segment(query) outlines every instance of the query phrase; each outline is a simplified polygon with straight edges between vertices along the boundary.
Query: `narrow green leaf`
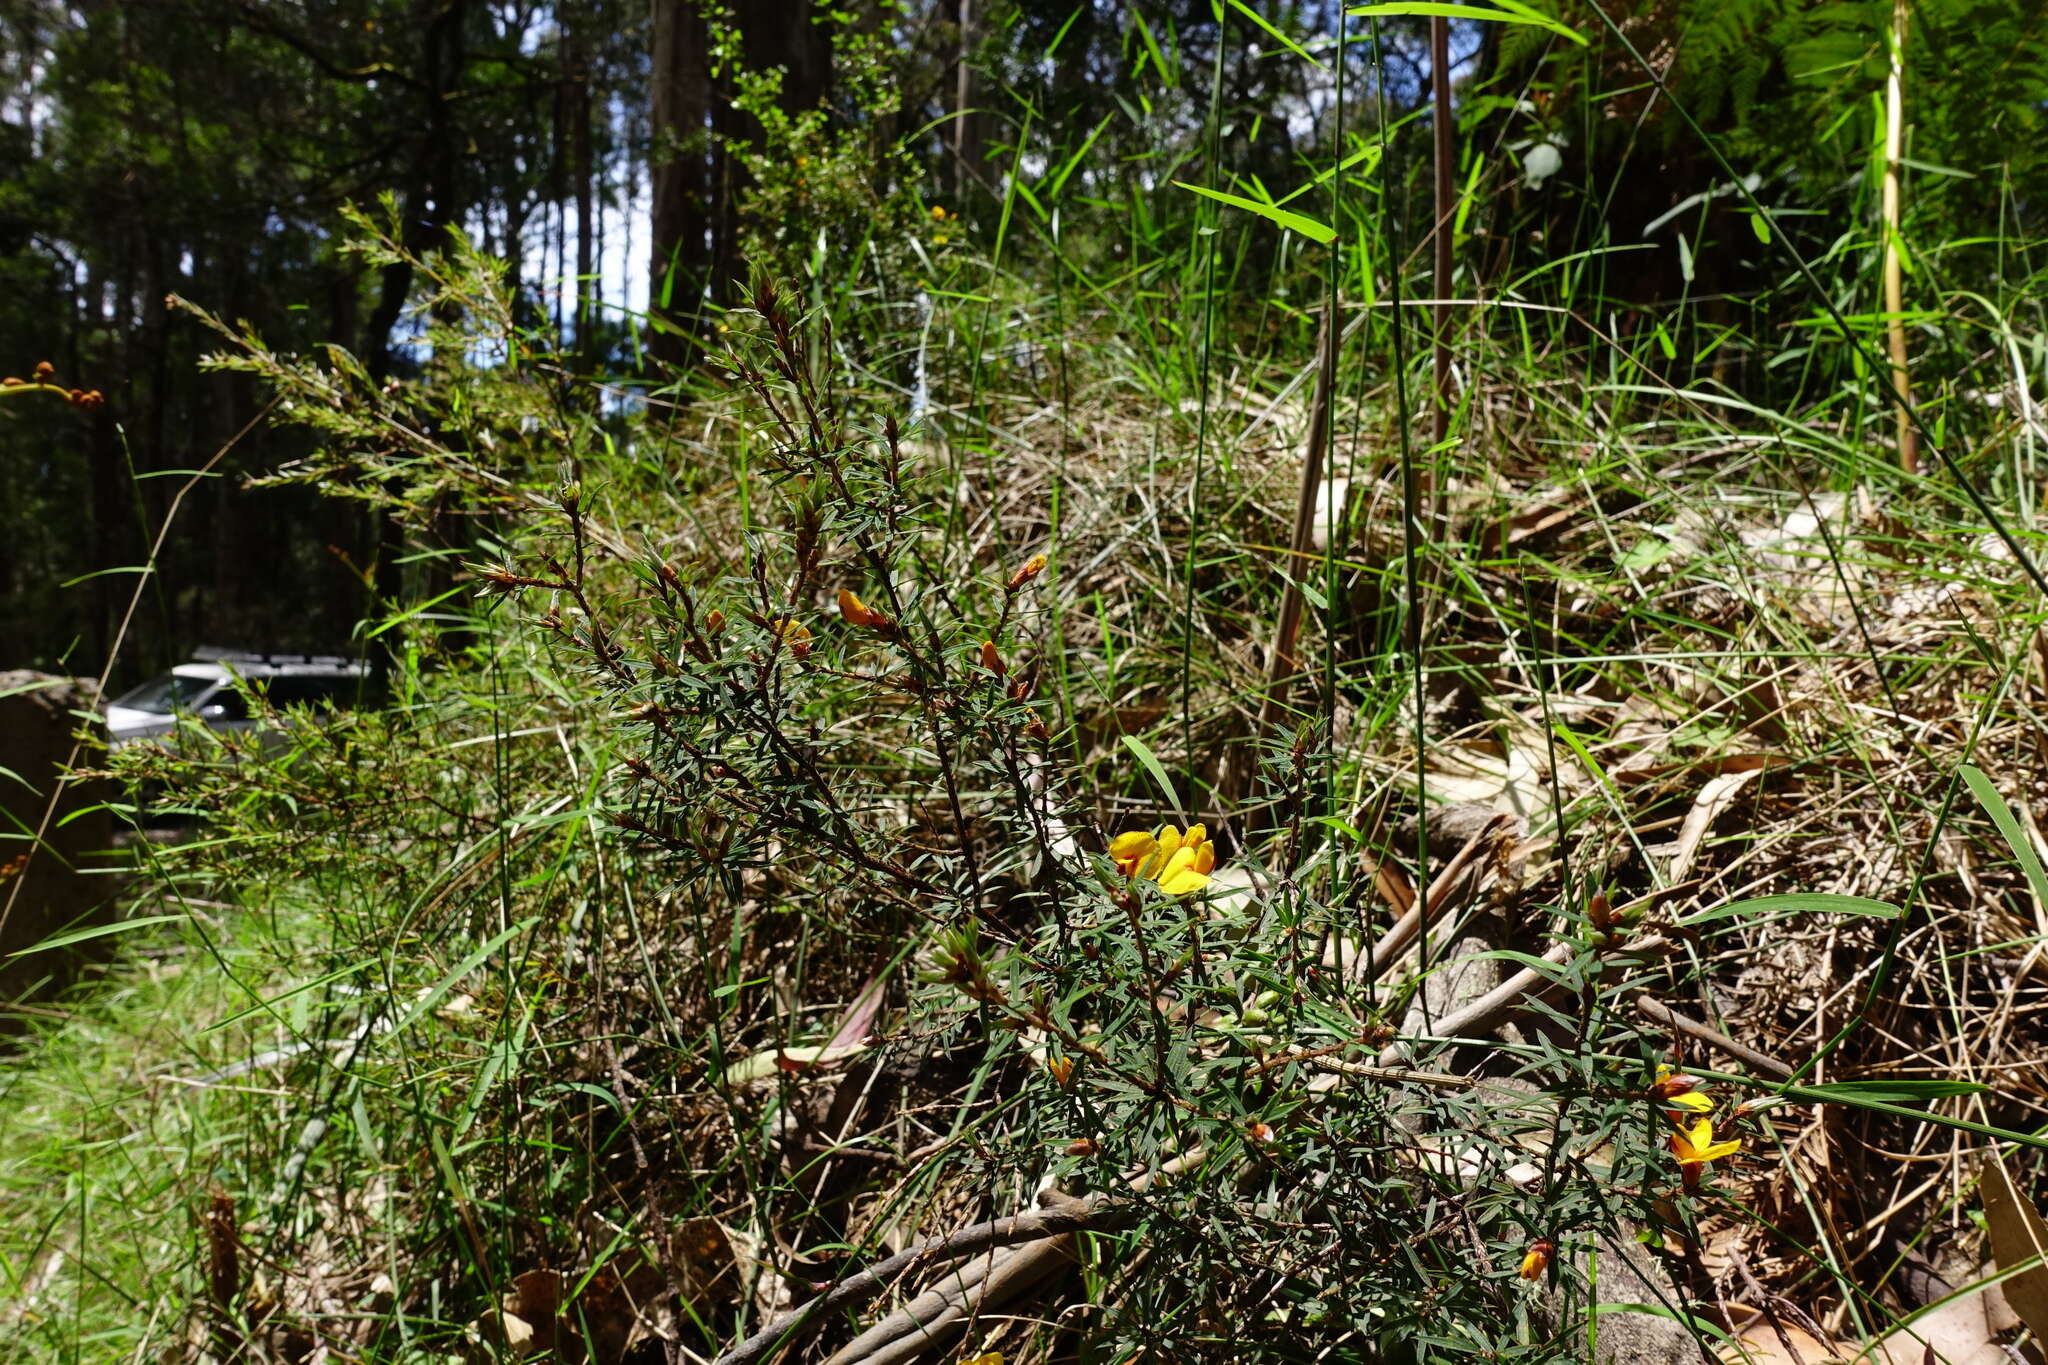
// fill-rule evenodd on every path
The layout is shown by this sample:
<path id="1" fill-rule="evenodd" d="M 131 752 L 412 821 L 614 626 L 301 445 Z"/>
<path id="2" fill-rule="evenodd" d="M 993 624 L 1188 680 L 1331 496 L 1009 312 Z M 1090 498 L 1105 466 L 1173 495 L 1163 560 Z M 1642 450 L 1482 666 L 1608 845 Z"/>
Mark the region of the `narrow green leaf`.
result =
<path id="1" fill-rule="evenodd" d="M 1525 5 L 1501 1 L 1503 8 L 1484 8 L 1469 4 L 1440 3 L 1435 0 L 1400 0 L 1396 3 L 1374 4 L 1350 8 L 1346 13 L 1355 17 L 1439 17 L 1477 21 L 1527 25 L 1543 28 L 1582 46 L 1587 46 L 1587 39 L 1566 25 Z"/>
<path id="2" fill-rule="evenodd" d="M 1465 236 L 1469 216 L 1476 202 L 1476 187 L 1485 164 L 1484 157 L 1474 156 L 1469 167 L 1465 183 L 1460 195 L 1453 226 L 1453 237 L 1462 240 Z"/>
<path id="3" fill-rule="evenodd" d="M 1167 88 L 1176 88 L 1178 83 L 1178 70 L 1173 66 L 1169 65 L 1152 32 L 1142 16 L 1134 11 L 1132 17 L 1153 64 Z"/>
<path id="4" fill-rule="evenodd" d="M 1302 215 L 1264 203 L 1219 191 L 1174 180 L 1176 186 L 1257 215 L 1275 223 L 1283 228 L 1297 232 L 1320 244 L 1326 244 L 1335 239 L 1336 233 L 1333 227 Z"/>
<path id="5" fill-rule="evenodd" d="M 413 1004 L 407 1013 L 393 1028 L 393 1034 L 401 1033 L 436 1006 L 456 984 L 480 966 L 507 941 L 531 927 L 538 920 L 538 916 L 526 918 L 500 933 L 476 949 Z"/>
<path id="6" fill-rule="evenodd" d="M 1053 176 L 1042 184 L 1042 193 L 1046 199 L 1056 198 L 1069 177 L 1091 149 L 1115 116 L 1107 113 L 1088 135 L 1081 145 Z"/>
<path id="7" fill-rule="evenodd" d="M 1158 785 L 1177 815 L 1185 822 L 1186 811 L 1163 765 L 1151 749 L 1136 737 L 1125 734 L 1121 740 L 1145 767 Z"/>
<path id="8" fill-rule="evenodd" d="M 1965 784 L 1990 815 L 2022 869 L 2041 904 L 2048 907 L 2048 875 L 2032 842 L 2009 807 L 1986 774 L 1973 765 L 1963 764 L 1959 771 Z"/>
<path id="9" fill-rule="evenodd" d="M 1050 61 L 1055 55 L 1067 34 L 1081 14 L 1086 10 L 1093 8 L 1091 4 L 1085 3 L 1077 6 L 1060 28 L 1043 54 L 1045 60 Z"/>
<path id="10" fill-rule="evenodd" d="M 1275 205 L 1283 205 L 1319 186 L 1323 185 L 1339 174 L 1362 162 L 1371 162 L 1364 174 L 1370 176 L 1377 167 L 1381 151 L 1378 146 L 1369 144 L 1350 155 L 1334 166 L 1319 173 L 1293 191 L 1273 201 Z"/>
<path id="11" fill-rule="evenodd" d="M 273 1012 L 276 1006 L 296 996 L 374 967 L 377 959 L 366 959 L 317 977 L 298 986 L 287 989 L 274 996 L 260 999 L 256 1003 L 206 1027 L 201 1033 L 212 1033 L 259 1012 Z"/>
<path id="12" fill-rule="evenodd" d="M 1302 48 L 1292 39 L 1261 15 L 1238 0 L 1228 0 L 1229 4 L 1250 19 L 1292 53 L 1320 69 L 1328 70 L 1327 65 Z"/>
<path id="13" fill-rule="evenodd" d="M 184 920 L 188 917 L 180 913 L 124 920 L 58 933 L 27 947 L 8 954 L 8 958 L 17 958 L 101 937 L 164 923 Z"/>
<path id="14" fill-rule="evenodd" d="M 1971 1082 L 1940 1080 L 1864 1080 L 1809 1085 L 1802 1088 L 1807 1099 L 1856 1105 L 1866 1100 L 1894 1104 L 1906 1104 L 1939 1098 L 1986 1093 L 1990 1087 Z"/>
<path id="15" fill-rule="evenodd" d="M 1684 927 L 1724 919 L 1753 916 L 1776 918 L 1796 914 L 1845 913 L 1888 919 L 1898 918 L 1902 913 L 1900 908 L 1887 903 L 1862 897 L 1822 893 L 1793 893 L 1736 901 L 1689 916 L 1678 922 Z"/>

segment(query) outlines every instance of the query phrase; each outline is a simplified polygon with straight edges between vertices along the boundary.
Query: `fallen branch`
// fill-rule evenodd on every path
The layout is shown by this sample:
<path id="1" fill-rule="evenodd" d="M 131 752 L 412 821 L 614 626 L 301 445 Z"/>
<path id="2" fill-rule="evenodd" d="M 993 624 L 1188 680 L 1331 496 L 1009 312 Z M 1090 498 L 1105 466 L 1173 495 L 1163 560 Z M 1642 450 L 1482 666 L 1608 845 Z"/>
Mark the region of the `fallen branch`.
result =
<path id="1" fill-rule="evenodd" d="M 1008 1256 L 963 1272 L 951 1281 L 926 1292 L 871 1328 L 833 1358 L 842 1365 L 888 1365 L 905 1357 L 901 1343 L 913 1335 L 921 1351 L 928 1335 L 948 1330 L 989 1304 L 1016 1297 L 1050 1279 L 1073 1255 L 1072 1231 L 1120 1226 L 1136 1215 L 1137 1206 L 1125 1198 L 1109 1199 L 1099 1195 L 1077 1200 L 1049 1188 L 1038 1196 L 1048 1209 L 1002 1221 L 1007 1224 L 1033 1217 L 1049 1229 L 1030 1239 L 1008 1238 L 1013 1249 Z M 1128 1180 L 1129 1191 L 1136 1195 L 1205 1163 L 1208 1152 L 1200 1147 Z M 896 1273 L 905 1257 L 915 1254 L 914 1247 L 863 1273 L 871 1277 Z M 760 1355 L 741 1356 L 745 1345 L 720 1358 L 714 1365 L 739 1365 Z M 958 1245 L 958 1240 L 974 1228 L 923 1245 Z M 1057 1212 L 1072 1220 L 1067 1227 L 1054 1227 L 1047 1221 Z M 853 1355 L 854 1347 L 864 1345 L 864 1355 Z M 877 1286 L 870 1286 L 863 1298 L 872 1296 Z M 776 1337 L 769 1346 L 784 1344 Z"/>
<path id="2" fill-rule="evenodd" d="M 716 1359 L 713 1365 L 751 1365 L 773 1352 L 802 1344 L 830 1317 L 865 1303 L 888 1288 L 896 1278 L 921 1264 L 962 1259 L 994 1248 L 1038 1241 L 1086 1229 L 1114 1226 L 1135 1215 L 1136 1209 L 1126 1202 L 1092 1199 L 1066 1201 L 1062 1205 L 981 1223 L 917 1243 L 841 1281 L 829 1291 L 759 1331 Z"/>
<path id="3" fill-rule="evenodd" d="M 1499 814 L 1473 835 L 1440 871 L 1414 905 L 1390 927 L 1371 951 L 1352 962 L 1349 969 L 1352 980 L 1381 979 L 1393 970 L 1418 937 L 1426 922 L 1433 922 L 1453 891 L 1462 885 L 1481 853 L 1489 852 L 1504 837 L 1513 817 Z"/>
<path id="4" fill-rule="evenodd" d="M 1064 1234 L 1042 1241 L 993 1250 L 984 1257 L 974 1257 L 955 1274 L 947 1276 L 834 1354 L 825 1365 L 901 1365 L 948 1343 L 981 1314 L 1031 1294 L 1070 1266 L 1076 1255 L 1073 1234 Z"/>

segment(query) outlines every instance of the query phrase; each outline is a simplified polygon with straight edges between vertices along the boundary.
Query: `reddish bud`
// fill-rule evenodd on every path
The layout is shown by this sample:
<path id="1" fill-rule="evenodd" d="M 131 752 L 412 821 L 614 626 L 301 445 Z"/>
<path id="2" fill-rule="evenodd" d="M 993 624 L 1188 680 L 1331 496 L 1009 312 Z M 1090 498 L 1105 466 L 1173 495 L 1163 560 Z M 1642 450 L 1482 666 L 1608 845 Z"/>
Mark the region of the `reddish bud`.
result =
<path id="1" fill-rule="evenodd" d="M 1069 1144 L 1065 1149 L 1067 1154 L 1077 1156 L 1091 1156 L 1096 1154 L 1100 1151 L 1099 1144 L 1091 1138 L 1080 1138 Z"/>
<path id="2" fill-rule="evenodd" d="M 46 360 L 38 363 L 33 371 L 36 382 L 47 383 L 53 380 L 56 372 L 54 366 Z"/>
<path id="3" fill-rule="evenodd" d="M 1001 656 L 993 640 L 985 640 L 980 647 L 980 660 L 983 667 L 999 678 L 1007 676 L 1008 666 Z"/>
<path id="4" fill-rule="evenodd" d="M 1007 590 L 1012 592 L 1016 591 L 1041 574 L 1047 566 L 1048 561 L 1045 555 L 1039 554 L 1029 559 L 1008 581 Z"/>
<path id="5" fill-rule="evenodd" d="M 1652 1094 L 1660 1099 L 1671 1099 L 1694 1092 L 1699 1084 L 1696 1078 L 1682 1074 L 1673 1074 L 1658 1080 L 1652 1087 Z"/>

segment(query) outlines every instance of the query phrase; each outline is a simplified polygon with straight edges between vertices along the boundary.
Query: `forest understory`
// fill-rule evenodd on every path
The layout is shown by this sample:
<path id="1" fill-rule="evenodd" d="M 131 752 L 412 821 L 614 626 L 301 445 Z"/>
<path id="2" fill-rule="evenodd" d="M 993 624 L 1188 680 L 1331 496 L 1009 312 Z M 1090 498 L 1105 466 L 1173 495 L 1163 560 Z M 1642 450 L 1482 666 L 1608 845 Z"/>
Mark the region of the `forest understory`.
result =
<path id="1" fill-rule="evenodd" d="M 29 1361 L 1129 1365 L 1132 1361 L 2039 1363 L 2048 1337 L 2042 1154 L 2048 1147 L 2048 534 L 2039 514 L 2048 358 L 2036 237 L 2048 71 L 2030 6 L 1784 6 L 1736 24 L 1687 5 L 1248 6 L 801 6 L 819 34 L 769 43 L 759 17 L 655 5 L 639 49 L 600 33 L 606 5 L 548 7 L 526 28 L 460 4 L 369 17 L 396 91 L 453 90 L 422 149 L 481 136 L 472 170 L 528 165 L 510 73 L 583 92 L 553 128 L 554 278 L 537 282 L 503 184 L 470 216 L 428 209 L 438 170 L 304 213 L 346 307 L 245 318 L 200 252 L 145 313 L 100 312 L 62 362 L 0 385 L 9 649 L 110 695 L 242 610 L 210 596 L 264 537 L 289 546 L 244 619 L 307 637 L 342 617 L 376 704 L 315 711 L 245 683 L 248 730 L 205 724 L 111 747 L 88 700 L 62 790 L 122 831 L 114 853 L 77 862 L 110 901 L 6 960 L 27 982 L 0 1012 L 0 1359 Z M 51 169 L 104 112 L 89 24 L 38 9 L 55 65 L 9 62 Z M 609 300 L 600 207 L 626 219 L 641 171 L 655 197 L 648 299 Z M 346 72 L 282 19 L 243 16 L 215 55 Z M 55 803 L 0 844 L 0 930 L 58 841 Z M 135 491 L 77 496 L 118 454 Z"/>

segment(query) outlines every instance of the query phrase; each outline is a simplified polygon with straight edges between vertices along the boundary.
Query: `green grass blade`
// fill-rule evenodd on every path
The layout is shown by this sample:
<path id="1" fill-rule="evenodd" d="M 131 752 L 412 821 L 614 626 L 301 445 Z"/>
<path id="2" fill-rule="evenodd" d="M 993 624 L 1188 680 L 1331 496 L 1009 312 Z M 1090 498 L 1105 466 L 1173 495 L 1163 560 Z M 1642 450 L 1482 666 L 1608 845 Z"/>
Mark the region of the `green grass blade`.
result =
<path id="1" fill-rule="evenodd" d="M 11 959 L 47 951 L 85 941 L 154 925 L 188 919 L 185 914 L 170 914 L 122 920 L 59 933 L 6 955 Z"/>
<path id="2" fill-rule="evenodd" d="M 1134 736 L 1126 735 L 1122 737 L 1123 744 L 1139 759 L 1158 785 L 1177 814 L 1185 821 L 1187 812 L 1164 766 L 1154 752 L 1145 744 Z"/>
<path id="3" fill-rule="evenodd" d="M 1369 5 L 1352 8 L 1347 12 L 1354 17 L 1434 17 L 1535 26 L 1554 33 L 1582 46 L 1588 45 L 1586 38 L 1557 20 L 1523 5 L 1515 5 L 1511 8 L 1493 9 L 1464 4 L 1440 3 L 1435 0 L 1398 0 L 1398 2 Z"/>
<path id="4" fill-rule="evenodd" d="M 1308 217 L 1261 202 L 1176 180 L 1172 183 L 1181 188 L 1255 214 L 1284 228 L 1298 233 L 1320 244 L 1327 244 L 1334 240 L 1336 233 L 1333 227 Z"/>
<path id="5" fill-rule="evenodd" d="M 2017 859 L 2040 903 L 2048 907 L 2048 872 L 2043 866 L 2030 838 L 2026 834 L 2015 815 L 1986 775 L 1974 765 L 1964 764 L 1959 771 L 1965 784 L 1990 815 Z"/>
<path id="6" fill-rule="evenodd" d="M 1250 19 L 1289 51 L 1320 69 L 1328 70 L 1327 65 L 1301 47 L 1282 31 L 1261 15 L 1238 0 L 1228 0 L 1229 4 Z"/>

